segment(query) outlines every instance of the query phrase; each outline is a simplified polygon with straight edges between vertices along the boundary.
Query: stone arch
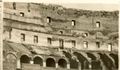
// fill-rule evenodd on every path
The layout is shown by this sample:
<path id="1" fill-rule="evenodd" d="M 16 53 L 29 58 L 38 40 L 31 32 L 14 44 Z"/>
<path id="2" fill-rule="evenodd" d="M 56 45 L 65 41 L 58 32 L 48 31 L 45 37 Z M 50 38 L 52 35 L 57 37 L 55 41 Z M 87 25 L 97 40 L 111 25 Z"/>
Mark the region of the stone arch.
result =
<path id="1" fill-rule="evenodd" d="M 33 58 L 34 64 L 40 64 L 40 66 L 43 66 L 43 59 L 41 57 L 37 56 L 36 56 Z"/>
<path id="2" fill-rule="evenodd" d="M 89 67 L 88 68 L 89 60 L 86 58 L 87 57 L 78 52 L 77 52 L 72 53 L 76 56 L 81 64 L 81 69 L 88 69 Z"/>
<path id="3" fill-rule="evenodd" d="M 68 67 L 67 66 L 67 61 L 64 59 L 59 59 L 58 62 L 59 67 L 64 68 Z"/>
<path id="4" fill-rule="evenodd" d="M 17 59 L 17 55 L 15 53 L 11 52 L 9 54 L 8 52 L 6 56 L 8 56 L 10 54 L 16 57 Z"/>
<path id="5" fill-rule="evenodd" d="M 69 59 L 73 56 L 69 53 L 71 52 L 63 51 L 63 54 Z"/>
<path id="6" fill-rule="evenodd" d="M 11 69 L 9 70 L 16 70 L 17 64 L 17 59 L 16 55 L 15 55 L 12 53 L 8 53 L 6 57 L 6 61 L 4 63 L 6 64 L 7 68 L 10 68 L 7 70 Z"/>
<path id="7" fill-rule="evenodd" d="M 106 54 L 102 53 L 98 53 L 100 56 L 100 58 L 106 67 L 107 69 L 112 70 L 113 65 L 114 66 L 112 61 Z"/>
<path id="8" fill-rule="evenodd" d="M 101 64 L 100 60 L 96 60 L 91 62 L 92 66 L 92 69 L 99 69 L 97 70 L 101 69 Z"/>
<path id="9" fill-rule="evenodd" d="M 105 53 L 105 54 L 112 62 L 115 67 L 115 62 L 113 58 L 108 54 L 110 53 Z"/>
<path id="10" fill-rule="evenodd" d="M 69 52 L 65 51 L 63 51 L 64 55 L 68 58 L 70 64 L 70 68 L 78 69 L 78 64 L 76 56 L 73 55 Z"/>
<path id="11" fill-rule="evenodd" d="M 45 59 L 46 62 L 48 58 L 52 58 L 55 62 L 57 62 L 56 58 L 52 56 L 47 56 Z"/>
<path id="12" fill-rule="evenodd" d="M 33 56 L 33 60 L 35 57 L 40 57 L 44 62 L 45 60 L 46 59 L 42 56 L 40 55 L 37 55 Z"/>
<path id="13" fill-rule="evenodd" d="M 116 54 L 110 53 L 109 55 L 114 59 L 115 63 L 115 67 L 118 68 L 118 64 L 119 66 L 118 61 L 119 63 L 118 59 L 118 55 Z"/>
<path id="14" fill-rule="evenodd" d="M 43 56 L 39 55 L 35 55 L 31 58 L 34 59 L 36 57 L 40 57 L 44 62 L 45 60 L 45 58 Z"/>
<path id="15" fill-rule="evenodd" d="M 26 55 L 22 55 L 20 58 L 20 62 L 23 63 L 30 63 L 30 57 L 29 57 Z"/>
<path id="16" fill-rule="evenodd" d="M 24 55 L 28 56 L 30 59 L 31 56 L 30 55 L 25 53 L 22 53 L 18 55 L 19 60 L 23 55 Z"/>
<path id="17" fill-rule="evenodd" d="M 96 57 L 91 53 L 87 52 L 87 54 L 86 52 L 87 56 L 91 58 L 91 60 L 96 60 Z"/>
<path id="18" fill-rule="evenodd" d="M 100 61 L 98 60 L 97 59 L 96 55 L 92 53 L 88 52 L 87 53 L 86 52 L 87 56 L 91 58 L 91 65 L 92 67 L 90 68 L 95 69 L 100 69 L 101 67 Z"/>
<path id="19" fill-rule="evenodd" d="M 71 59 L 70 64 L 70 68 L 74 69 L 78 69 L 78 61 L 74 59 Z"/>
<path id="20" fill-rule="evenodd" d="M 49 58 L 46 59 L 46 66 L 49 67 L 55 67 L 56 66 L 56 62 L 54 58 L 49 57 Z"/>
<path id="21" fill-rule="evenodd" d="M 61 58 L 63 57 L 59 58 L 58 57 L 57 62 L 61 59 L 63 59 L 68 63 L 70 63 L 68 59 L 66 58 Z"/>
<path id="22" fill-rule="evenodd" d="M 99 60 L 100 59 L 100 55 L 95 52 L 91 53 L 96 57 L 96 60 Z"/>

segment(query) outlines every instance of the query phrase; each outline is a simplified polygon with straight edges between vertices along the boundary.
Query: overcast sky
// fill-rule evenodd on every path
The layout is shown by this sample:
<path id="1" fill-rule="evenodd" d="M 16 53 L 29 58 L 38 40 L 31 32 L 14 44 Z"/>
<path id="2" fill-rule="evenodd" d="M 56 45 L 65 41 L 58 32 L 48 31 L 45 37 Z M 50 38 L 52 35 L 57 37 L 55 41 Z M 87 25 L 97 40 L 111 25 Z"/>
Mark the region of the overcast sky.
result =
<path id="1" fill-rule="evenodd" d="M 111 11 L 118 10 L 118 5 L 116 4 L 94 4 L 88 3 L 90 4 L 77 3 L 76 4 L 72 3 L 65 3 L 61 4 L 61 5 L 68 8 L 75 8 L 80 9 L 93 10 L 102 10 Z"/>

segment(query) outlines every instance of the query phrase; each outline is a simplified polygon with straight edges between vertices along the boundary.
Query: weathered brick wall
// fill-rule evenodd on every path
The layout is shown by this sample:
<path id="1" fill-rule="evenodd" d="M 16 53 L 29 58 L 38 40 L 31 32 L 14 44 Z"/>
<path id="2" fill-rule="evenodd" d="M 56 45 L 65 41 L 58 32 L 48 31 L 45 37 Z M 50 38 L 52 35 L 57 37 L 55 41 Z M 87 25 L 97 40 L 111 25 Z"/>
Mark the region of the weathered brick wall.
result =
<path id="1" fill-rule="evenodd" d="M 75 10 L 71 9 L 67 9 L 63 7 L 54 5 L 50 5 L 38 4 L 31 3 L 29 4 L 30 6 L 30 10 L 32 11 L 28 12 L 28 3 L 16 3 L 16 10 L 13 9 L 13 5 L 12 4 L 14 3 L 10 2 L 12 3 L 7 3 L 3 4 L 5 5 L 4 11 L 5 9 L 5 12 L 10 13 L 16 13 L 16 15 L 20 15 L 20 12 L 23 12 L 25 16 L 23 17 L 38 18 L 40 19 L 37 19 L 42 21 L 45 26 L 46 22 L 46 18 L 47 16 L 51 17 L 52 21 L 50 24 L 51 25 L 53 26 L 51 27 L 63 28 L 70 29 L 83 29 L 87 30 L 96 29 L 95 26 L 96 22 L 99 21 L 100 21 L 102 27 L 100 28 L 102 29 L 106 29 L 110 30 L 109 29 L 113 31 L 118 31 L 118 28 L 115 27 L 118 27 L 118 13 L 116 12 L 104 12 L 106 13 L 105 15 L 103 10 L 103 12 L 96 11 L 94 12 L 95 14 L 87 12 L 87 11 L 80 10 L 80 11 Z M 75 20 L 76 22 L 76 26 L 73 28 L 72 28 L 71 23 L 72 20 Z M 87 14 L 92 16 L 89 16 L 87 17 L 86 13 Z M 57 12 L 61 12 L 61 16 L 59 13 Z M 63 8 L 64 9 L 59 9 L 59 8 Z M 84 14 L 85 15 L 80 15 L 80 14 Z M 42 24 L 43 23 L 38 23 L 38 24 Z M 77 14 L 74 14 L 75 13 Z M 112 15 L 109 15 L 110 14 Z M 104 16 L 101 16 L 102 15 Z M 108 16 L 105 16 L 106 15 Z"/>
<path id="2" fill-rule="evenodd" d="M 11 41 L 20 43 L 35 44 L 33 45 L 43 46 L 52 47 L 50 46 L 58 48 L 59 46 L 59 39 L 63 39 L 64 41 L 64 47 L 66 48 L 70 48 L 74 47 L 70 41 L 73 40 L 77 41 L 76 42 L 76 44 L 75 48 L 79 49 L 80 50 L 107 50 L 108 52 L 108 43 L 106 42 L 99 41 L 101 42 L 100 47 L 99 49 L 96 45 L 96 40 L 93 38 L 88 39 L 90 38 L 87 39 L 81 38 L 72 37 L 62 36 L 51 34 L 41 33 L 33 32 L 24 30 L 14 29 L 13 27 L 11 34 L 11 40 L 10 38 Z M 115 48 L 112 48 L 112 50 L 116 50 L 117 52 L 118 44 L 115 43 L 111 46 Z M 21 41 L 21 33 L 24 33 L 25 35 L 25 41 L 23 41 L 25 42 Z M 34 41 L 34 35 L 37 35 L 38 37 L 38 43 L 34 43 L 33 39 Z M 47 38 L 51 38 L 52 39 L 52 43 L 53 44 L 49 45 Z M 88 47 L 86 48 L 84 48 L 84 43 L 82 42 L 87 41 L 88 43 Z M 10 33 L 6 32 L 5 35 L 6 35 L 6 39 L 8 39 L 9 40 L 8 34 Z M 54 39 L 55 38 L 57 39 Z"/>
<path id="3" fill-rule="evenodd" d="M 35 45 L 39 46 L 55 47 L 59 47 L 59 39 L 63 39 L 64 41 L 64 47 L 67 48 L 72 48 L 73 46 L 71 42 L 69 41 L 74 40 L 76 41 L 76 46 L 74 47 L 80 50 L 95 50 L 93 51 L 102 50 L 107 50 L 108 52 L 108 39 L 107 35 L 109 35 L 109 33 L 116 32 L 118 31 L 118 19 L 117 15 L 114 13 L 115 14 L 111 13 L 112 15 L 107 16 L 103 15 L 104 16 L 100 16 L 93 14 L 85 15 L 85 13 L 87 12 L 83 11 L 84 16 L 79 14 L 82 12 L 69 9 L 66 9 L 60 6 L 54 6 L 50 5 L 38 4 L 31 3 L 30 6 L 30 13 L 28 10 L 28 3 L 16 3 L 16 9 L 17 10 L 13 9 L 13 3 L 5 3 L 4 13 L 8 13 L 4 15 L 4 24 L 5 28 L 4 33 L 4 40 L 11 41 L 17 43 L 22 43 Z M 4 64 L 4 70 L 16 70 L 16 60 L 15 56 L 11 55 L 10 56 L 3 58 L 5 59 Z M 24 70 L 65 70 L 67 69 L 57 68 L 53 68 L 45 67 L 45 68 L 38 66 L 40 65 L 28 64 L 24 65 L 23 63 L 22 68 Z M 98 33 L 98 36 L 102 38 L 102 41 L 100 38 L 101 45 L 100 43 L 100 48 L 97 47 L 95 42 L 99 40 L 97 39 L 96 38 L 97 32 L 101 31 L 100 32 L 102 33 Z M 52 22 L 47 26 L 46 18 L 47 16 L 51 17 Z M 112 47 L 114 47 L 113 50 L 118 50 L 118 43 L 113 43 Z M 96 28 L 95 23 L 100 20 L 101 26 L 100 28 Z M 52 45 L 49 45 L 47 41 L 48 36 L 49 37 L 52 38 Z M 21 33 L 24 33 L 25 35 L 25 42 L 21 41 Z M 39 39 L 38 38 L 38 43 L 34 43 L 34 35 L 37 35 Z M 71 20 L 75 20 L 76 22 L 76 24 L 73 28 L 71 25 Z M 88 37 L 85 38 L 81 36 L 82 33 L 89 33 Z M 88 47 L 86 48 L 83 47 L 83 42 L 86 41 L 88 42 Z M 9 31 L 10 31 L 9 27 L 7 31 L 6 26 L 11 27 L 12 27 L 11 34 L 11 39 L 9 39 L 10 34 Z M 76 37 L 77 36 L 72 36 L 73 33 L 78 33 L 78 35 L 80 34 L 80 36 Z M 95 31 L 94 35 L 92 35 L 88 32 L 91 31 L 92 33 L 92 30 Z M 63 35 L 60 35 L 60 32 L 58 32 L 62 30 L 64 31 Z M 20 12 L 24 13 L 24 16 L 20 16 Z M 53 28 L 53 34 L 52 34 L 47 31 L 52 31 Z M 87 56 L 88 55 L 84 53 L 84 57 L 86 58 Z M 52 51 L 55 53 L 57 52 Z M 106 67 L 105 69 L 102 70 L 106 70 Z M 77 15 L 75 14 L 76 12 L 77 14 Z M 65 34 L 69 33 L 68 34 L 68 35 Z M 51 30 L 48 29 L 50 28 Z M 103 67 L 104 69 L 104 64 Z M 73 70 L 75 69 L 70 69 Z M 18 47 L 20 47 L 19 45 Z M 9 51 L 8 49 L 7 51 Z M 70 52 L 69 54 L 71 54 Z M 86 68 L 85 70 L 87 70 Z"/>
<path id="4" fill-rule="evenodd" d="M 17 64 L 16 58 L 13 54 L 9 54 L 5 57 L 4 58 L 5 60 L 3 62 L 3 70 L 16 70 Z"/>

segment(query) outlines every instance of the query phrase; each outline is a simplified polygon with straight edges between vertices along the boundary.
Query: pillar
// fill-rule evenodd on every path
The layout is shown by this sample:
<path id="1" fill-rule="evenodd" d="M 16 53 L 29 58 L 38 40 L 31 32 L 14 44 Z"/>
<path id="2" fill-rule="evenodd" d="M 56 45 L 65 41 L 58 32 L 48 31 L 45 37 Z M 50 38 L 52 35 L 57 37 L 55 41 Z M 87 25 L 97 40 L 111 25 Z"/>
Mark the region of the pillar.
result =
<path id="1" fill-rule="evenodd" d="M 83 63 L 83 68 L 86 69 L 86 59 Z"/>
<path id="2" fill-rule="evenodd" d="M 67 69 L 70 69 L 70 63 L 67 64 Z"/>
<path id="3" fill-rule="evenodd" d="M 43 61 L 43 67 L 46 67 L 46 63 L 47 62 Z"/>
<path id="4" fill-rule="evenodd" d="M 90 58 L 89 65 L 89 69 L 91 70 L 92 68 L 92 60 Z"/>
<path id="5" fill-rule="evenodd" d="M 19 58 L 17 61 L 17 69 L 20 69 L 21 67 L 21 63 Z"/>
<path id="6" fill-rule="evenodd" d="M 30 64 L 34 64 L 34 61 L 32 60 L 31 59 Z"/>
<path id="7" fill-rule="evenodd" d="M 92 69 L 92 65 L 93 64 L 89 63 L 89 69 Z"/>
<path id="8" fill-rule="evenodd" d="M 104 64 L 102 60 L 100 60 L 101 65 L 100 63 L 101 66 L 101 70 L 106 70 L 106 66 Z"/>
<path id="9" fill-rule="evenodd" d="M 58 63 L 56 63 L 56 68 L 58 68 Z"/>
<path id="10" fill-rule="evenodd" d="M 78 70 L 81 70 L 81 64 L 82 63 L 78 62 Z"/>
<path id="11" fill-rule="evenodd" d="M 93 59 L 89 58 L 89 65 L 88 65 L 90 70 L 92 69 L 92 60 Z"/>

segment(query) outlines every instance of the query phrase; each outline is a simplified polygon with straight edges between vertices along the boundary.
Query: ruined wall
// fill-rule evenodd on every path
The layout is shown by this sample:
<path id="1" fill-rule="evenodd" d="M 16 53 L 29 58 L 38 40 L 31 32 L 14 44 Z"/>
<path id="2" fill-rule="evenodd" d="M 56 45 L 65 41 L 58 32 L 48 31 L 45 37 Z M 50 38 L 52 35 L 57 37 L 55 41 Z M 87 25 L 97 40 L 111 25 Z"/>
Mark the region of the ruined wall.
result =
<path id="1" fill-rule="evenodd" d="M 109 42 L 109 34 L 113 32 L 113 33 L 118 31 L 118 12 L 116 11 L 112 12 L 100 11 L 94 11 L 80 10 L 65 8 L 61 6 L 57 5 L 50 5 L 31 3 L 16 3 L 13 2 L 9 3 L 5 3 L 4 13 L 10 14 L 10 17 L 6 17 L 9 15 L 4 16 L 4 26 L 13 27 L 11 34 L 12 38 L 11 40 L 15 42 L 21 42 L 20 39 L 20 34 L 18 33 L 25 33 L 26 37 L 26 39 L 25 43 L 35 44 L 33 42 L 33 37 L 34 35 L 38 35 L 40 39 L 38 45 L 43 46 L 51 46 L 58 47 L 59 45 L 59 39 L 61 39 L 65 40 L 64 45 L 65 48 L 72 48 L 73 46 L 73 45 L 70 40 L 72 40 L 72 39 L 76 41 L 76 46 L 75 46 L 77 49 L 94 50 L 108 50 L 108 43 L 110 43 L 111 43 L 111 41 Z M 47 43 L 47 39 L 48 37 L 53 38 L 52 42 L 52 46 Z M 113 48 L 117 50 L 118 43 L 116 42 L 112 42 L 112 46 Z M 83 47 L 83 42 L 86 41 L 88 42 L 88 47 L 86 48 Z M 96 22 L 100 22 L 100 26 L 98 29 L 96 26 Z M 97 41 L 100 42 L 100 48 L 97 47 L 96 44 Z M 49 24 L 47 21 L 47 17 L 50 17 L 51 22 Z M 71 26 L 72 20 L 76 21 L 75 22 L 75 26 Z M 82 34 L 83 34 L 85 33 L 89 34 L 87 35 L 89 36 L 84 38 Z M 16 16 L 20 19 L 16 19 L 11 17 Z M 34 20 L 38 20 L 40 21 L 38 22 L 34 22 Z M 9 33 L 7 32 L 6 32 L 7 34 L 6 39 L 8 35 L 9 37 Z M 28 18 L 33 20 L 32 20 L 29 22 Z M 63 34 L 60 33 L 60 31 L 63 31 Z M 21 12 L 22 12 L 22 16 L 21 16 Z M 65 37 L 67 36 L 71 36 L 69 37 Z M 99 39 L 97 39 L 97 35 Z M 21 20 L 24 19 L 26 20 Z M 13 29 L 16 28 L 18 29 Z M 29 32 L 32 31 L 34 32 Z M 45 33 L 40 33 L 43 32 Z M 58 35 L 53 35 L 56 34 Z M 66 36 L 64 36 L 65 34 Z M 15 21 L 12 21 L 13 20 Z M 30 23 L 31 22 L 33 23 Z M 37 32 L 39 33 L 36 33 Z M 60 35 L 62 36 L 59 36 Z"/>
<path id="2" fill-rule="evenodd" d="M 21 43 L 32 44 L 40 46 L 53 47 L 59 48 L 60 47 L 60 43 L 59 40 L 62 39 L 64 40 L 64 48 L 75 48 L 81 50 L 108 50 L 108 46 L 109 42 L 106 42 L 109 40 L 105 39 L 101 40 L 98 39 L 98 40 L 93 37 L 90 37 L 90 36 L 86 38 L 78 37 L 65 36 L 52 34 L 42 33 L 32 31 L 32 32 L 30 31 L 22 30 L 14 28 L 12 28 L 11 35 L 11 40 L 9 36 L 10 36 L 9 31 L 7 31 L 4 33 L 6 41 L 7 40 L 9 40 L 14 42 Z M 118 44 L 114 42 L 113 44 L 112 42 L 112 50 L 116 50 L 117 52 Z M 34 35 L 38 36 L 38 43 L 34 43 Z M 25 41 L 22 41 L 21 38 L 21 33 L 24 33 L 25 35 Z M 88 47 L 85 48 L 84 46 L 84 42 L 87 41 L 88 43 Z M 100 42 L 100 47 L 97 47 L 96 45 L 96 41 Z M 51 44 L 48 43 L 48 38 L 51 38 Z M 75 47 L 72 42 L 73 41 L 77 42 L 75 43 Z"/>
<path id="3" fill-rule="evenodd" d="M 4 4 L 5 6 L 5 13 L 15 14 L 20 16 L 20 12 L 23 12 L 24 13 L 24 17 L 34 18 L 40 20 L 41 20 L 42 23 L 37 23 L 41 25 L 46 25 L 47 21 L 46 23 L 46 17 L 50 17 L 51 19 L 51 23 L 49 25 L 54 28 L 70 29 L 77 30 L 75 29 L 80 30 L 91 30 L 96 29 L 96 25 L 95 25 L 98 20 L 101 24 L 101 28 L 98 29 L 103 30 L 108 30 L 109 32 L 112 31 L 118 31 L 118 28 L 115 27 L 118 27 L 118 11 L 109 12 L 107 11 L 92 11 L 94 12 L 87 10 L 80 10 L 65 8 L 61 6 L 57 5 L 47 5 L 43 4 L 29 3 L 15 3 L 16 5 L 15 4 L 16 9 L 13 9 L 13 3 L 6 3 Z M 74 20 L 75 20 L 76 24 L 74 27 L 71 25 L 71 21 Z M 29 9 L 30 11 L 30 12 L 28 11 Z"/>
<path id="4" fill-rule="evenodd" d="M 16 3 L 10 2 L 12 3 L 5 3 L 4 6 L 4 32 L 3 30 L 4 38 L 4 54 L 8 54 L 10 52 L 15 52 L 17 56 L 17 60 L 16 57 L 12 55 L 7 56 L 4 56 L 4 68 L 5 70 L 9 70 L 9 68 L 12 70 L 16 70 L 16 67 L 18 67 L 16 63 L 20 63 L 21 62 L 16 62 L 20 59 L 21 55 L 29 53 L 31 56 L 28 57 L 29 63 L 27 63 L 26 68 L 25 70 L 29 69 L 31 66 L 31 70 L 34 66 L 34 61 L 32 60 L 35 55 L 42 56 L 46 58 L 44 59 L 50 58 L 52 55 L 55 60 L 56 60 L 60 59 L 56 57 L 63 57 L 67 58 L 68 61 L 71 61 L 71 65 L 73 66 L 74 62 L 72 63 L 72 60 L 79 61 L 83 67 L 84 64 L 81 62 L 88 60 L 96 61 L 99 59 L 101 63 L 103 70 L 115 68 L 114 70 L 117 68 L 118 64 L 117 54 L 118 48 L 118 11 L 111 12 L 101 11 L 93 11 L 84 10 L 68 9 L 58 5 L 50 5 L 31 3 Z M 61 52 L 61 50 L 54 50 L 54 48 L 60 48 L 60 44 L 59 40 L 63 38 L 64 44 L 63 42 L 65 50 L 64 48 Z M 35 65 L 37 69 L 48 70 L 48 69 L 48 67 L 44 67 L 44 63 L 42 68 L 41 66 Z M 63 70 L 66 68 L 56 68 L 51 67 L 49 69 L 54 70 Z M 34 35 L 38 36 L 38 43 L 34 43 Z M 22 41 L 21 37 L 21 33 L 25 34 L 25 41 Z M 101 24 L 99 28 L 96 27 L 96 22 L 100 22 Z M 88 47 L 84 48 L 84 42 L 88 42 Z M 50 17 L 51 22 L 49 24 L 47 21 L 47 17 Z M 112 50 L 108 50 L 111 49 L 108 45 L 110 42 L 112 44 Z M 75 26 L 72 26 L 72 20 L 75 20 Z M 100 47 L 97 47 L 96 42 L 100 42 Z M 48 43 L 48 38 L 51 38 L 51 44 Z M 67 66 L 68 70 L 70 68 L 70 64 L 68 64 Z M 85 33 L 89 34 L 86 36 L 82 35 Z M 72 42 L 72 41 L 75 41 L 75 47 Z M 116 65 L 116 67 L 113 66 L 112 63 Z M 86 63 L 86 67 L 88 65 L 87 61 Z M 26 67 L 25 66 L 24 64 L 22 68 Z M 111 53 L 114 56 L 110 56 Z M 57 62 L 55 66 L 57 67 Z M 60 32 L 63 31 L 63 34 Z M 95 66 L 94 63 L 93 66 Z M 28 45 L 33 45 L 31 46 Z M 37 53 L 36 51 L 37 48 Z M 108 51 L 113 51 L 111 52 Z"/>

